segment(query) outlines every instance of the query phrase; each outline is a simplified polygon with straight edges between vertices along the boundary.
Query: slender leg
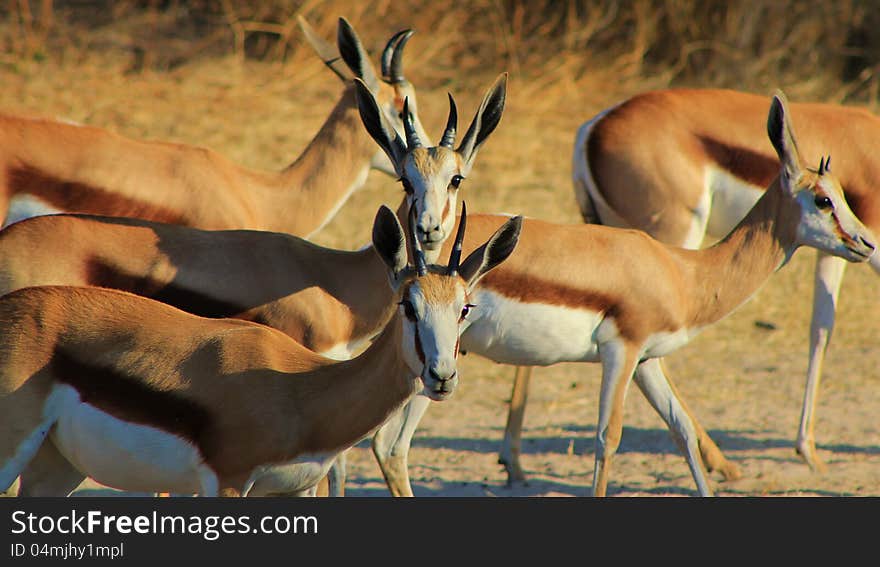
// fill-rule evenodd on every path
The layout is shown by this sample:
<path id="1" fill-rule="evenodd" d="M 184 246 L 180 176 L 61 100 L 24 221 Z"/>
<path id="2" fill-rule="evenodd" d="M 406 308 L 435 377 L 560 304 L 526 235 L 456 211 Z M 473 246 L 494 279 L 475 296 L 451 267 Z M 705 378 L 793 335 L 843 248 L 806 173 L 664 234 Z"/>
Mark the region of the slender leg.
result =
<path id="1" fill-rule="evenodd" d="M 817 401 L 823 361 L 834 328 L 836 306 L 841 283 L 846 266 L 845 260 L 818 252 L 815 271 L 813 308 L 810 333 L 810 346 L 806 385 L 799 428 L 796 443 L 796 451 L 814 471 L 821 472 L 825 470 L 825 465 L 816 453 L 814 433 L 814 417 Z"/>
<path id="2" fill-rule="evenodd" d="M 667 425 L 676 443 L 686 459 L 701 496 L 711 496 L 712 492 L 707 477 L 701 454 L 700 436 L 690 413 L 683 405 L 677 392 L 673 389 L 664 372 L 660 359 L 650 359 L 637 365 L 635 372 L 635 381 L 648 400 Z"/>
<path id="3" fill-rule="evenodd" d="M 86 477 L 78 470 L 62 455 L 50 440 L 42 444 L 33 458 L 22 473 L 20 482 L 19 497 L 35 497 L 48 496 L 65 497 L 78 487 Z"/>
<path id="4" fill-rule="evenodd" d="M 507 485 L 526 484 L 526 478 L 520 463 L 522 428 L 530 381 L 533 367 L 529 366 L 517 366 L 516 369 L 507 422 L 498 462 L 504 466 L 508 476 Z"/>
<path id="5" fill-rule="evenodd" d="M 661 367 L 660 371 L 666 376 L 666 380 L 676 399 L 690 419 L 696 431 L 701 456 L 704 465 L 709 472 L 718 471 L 726 482 L 742 478 L 742 472 L 738 465 L 728 460 L 719 448 L 701 425 L 680 394 L 665 368 L 662 359 L 658 359 Z"/>
<path id="6" fill-rule="evenodd" d="M 413 493 L 408 473 L 408 453 L 414 433 L 430 402 L 428 397 L 417 395 L 406 404 L 403 409 L 390 416 L 374 435 L 372 445 L 373 451 L 390 491 L 393 496 L 400 497 L 412 497 Z"/>
<path id="7" fill-rule="evenodd" d="M 332 473 L 329 473 L 323 477 L 314 488 L 314 496 L 326 497 L 329 496 L 330 488 L 330 477 Z"/>
<path id="8" fill-rule="evenodd" d="M 400 491 L 397 470 L 389 461 L 393 444 L 398 437 L 403 425 L 405 408 L 402 408 L 389 416 L 374 434 L 372 441 L 372 450 L 391 494 L 395 496 L 400 496 Z"/>
<path id="9" fill-rule="evenodd" d="M 602 379 L 600 391 L 600 401 L 596 440 L 596 455 L 593 484 L 593 495 L 599 497 L 606 496 L 608 478 L 612 459 L 619 445 L 622 433 L 623 406 L 627 388 L 636 366 L 637 356 L 634 349 L 619 340 L 600 345 L 600 356 L 602 363 Z"/>
<path id="10" fill-rule="evenodd" d="M 200 489 L 199 496 L 204 497 L 219 497 L 219 480 L 215 472 L 205 465 L 200 466 L 198 471 L 200 483 Z"/>
<path id="11" fill-rule="evenodd" d="M 345 488 L 347 459 L 347 451 L 343 451 L 337 457 L 331 467 L 330 471 L 326 477 L 327 489 L 327 494 L 322 494 L 319 489 L 319 495 L 335 497 L 344 497 Z"/>
<path id="12" fill-rule="evenodd" d="M 45 441 L 56 419 L 54 416 L 45 417 L 27 432 L 27 424 L 17 427 L 15 433 L 2 441 L 2 447 L 0 447 L 0 491 L 6 492 L 13 483 L 21 474 Z"/>

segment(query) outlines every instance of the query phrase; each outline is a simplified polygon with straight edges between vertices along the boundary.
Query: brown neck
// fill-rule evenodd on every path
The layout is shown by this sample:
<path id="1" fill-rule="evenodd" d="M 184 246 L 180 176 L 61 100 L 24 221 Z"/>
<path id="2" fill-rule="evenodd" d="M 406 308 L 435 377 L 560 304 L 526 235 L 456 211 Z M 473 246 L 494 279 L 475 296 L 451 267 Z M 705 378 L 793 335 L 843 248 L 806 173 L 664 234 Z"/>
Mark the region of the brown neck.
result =
<path id="1" fill-rule="evenodd" d="M 796 248 L 795 238 L 796 224 L 789 213 L 785 198 L 777 178 L 745 217 L 725 239 L 709 248 L 695 251 L 675 249 L 676 253 L 682 258 L 685 272 L 690 275 L 691 309 L 688 319 L 692 327 L 701 327 L 718 321 L 747 300 L 764 284 L 771 275 L 788 261 Z"/>
<path id="2" fill-rule="evenodd" d="M 361 121 L 352 87 L 347 87 L 343 95 L 322 127 L 297 160 L 288 166 L 264 193 L 260 209 L 266 225 L 265 229 L 296 234 L 307 238 L 321 228 L 347 199 L 353 191 L 361 187 L 366 180 L 373 156 L 380 150 L 368 135 Z"/>
<path id="3" fill-rule="evenodd" d="M 346 252 L 344 263 L 330 257 L 331 267 L 340 271 L 323 286 L 348 309 L 353 317 L 353 328 L 349 337 L 339 337 L 340 341 L 359 342 L 373 337 L 386 324 L 396 308 L 393 298 L 393 293 L 388 280 L 388 269 L 373 247 L 353 252 Z M 408 211 L 406 197 L 404 196 L 397 212 L 399 219 L 402 211 Z M 402 222 L 406 222 L 405 215 Z"/>
<path id="4" fill-rule="evenodd" d="M 335 344 L 350 342 L 359 342 L 371 339 L 386 325 L 396 307 L 393 301 L 393 292 L 388 280 L 387 269 L 373 247 L 369 248 L 355 252 L 344 252 L 344 258 L 340 257 L 334 260 L 333 255 L 328 255 L 328 272 L 333 276 L 321 285 L 339 304 L 341 310 L 352 317 L 352 325 L 348 333 L 340 333 Z"/>
<path id="5" fill-rule="evenodd" d="M 326 453 L 346 448 L 354 444 L 378 427 L 396 410 L 419 391 L 420 381 L 405 362 L 401 349 L 403 335 L 401 318 L 396 314 L 368 349 L 354 359 L 320 368 L 304 382 L 294 377 L 297 383 L 295 406 L 302 412 L 303 422 L 312 425 L 304 437 L 304 446 L 298 449 L 305 453 Z M 304 404 L 303 396 L 309 396 Z M 304 388 L 309 390 L 302 394 Z"/>

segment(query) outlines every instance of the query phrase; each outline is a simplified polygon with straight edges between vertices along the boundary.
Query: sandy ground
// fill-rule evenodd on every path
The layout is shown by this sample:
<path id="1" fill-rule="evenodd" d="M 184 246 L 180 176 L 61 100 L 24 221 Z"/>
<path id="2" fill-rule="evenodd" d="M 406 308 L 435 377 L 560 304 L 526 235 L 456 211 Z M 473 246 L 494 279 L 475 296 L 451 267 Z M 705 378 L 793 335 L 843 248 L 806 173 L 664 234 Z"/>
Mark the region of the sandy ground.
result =
<path id="1" fill-rule="evenodd" d="M 820 454 L 828 464 L 827 473 L 812 473 L 793 450 L 804 386 L 814 253 L 804 249 L 747 304 L 666 360 L 685 399 L 727 456 L 742 467 L 743 479 L 733 482 L 712 482 L 722 496 L 802 495 L 807 496 L 880 496 L 880 389 L 876 388 L 880 373 L 880 280 L 865 266 L 850 267 L 843 284 L 837 326 L 825 367 L 816 428 Z M 254 168 L 279 168 L 291 161 L 317 129 L 339 92 L 338 82 L 311 59 L 295 69 L 253 63 L 242 69 L 230 60 L 181 70 L 174 74 L 124 75 L 122 66 L 88 60 L 61 68 L 35 65 L 0 70 L 0 108 L 63 117 L 108 128 L 131 136 L 183 141 L 211 147 Z M 531 479 L 526 487 L 509 488 L 497 459 L 514 370 L 468 354 L 461 362 L 462 380 L 454 398 L 430 408 L 417 433 L 410 456 L 410 471 L 416 496 L 589 496 L 592 477 L 599 369 L 597 364 L 564 364 L 535 370 L 525 422 L 522 465 Z M 588 102 L 574 93 L 556 93 L 578 111 L 561 115 L 547 104 L 536 105 L 522 97 L 523 87 L 513 76 L 505 119 L 482 153 L 463 193 L 471 211 L 514 212 L 565 222 L 578 221 L 569 179 L 571 142 L 578 124 L 624 93 L 609 92 Z M 658 417 L 634 387 L 627 398 L 623 440 L 611 473 L 610 496 L 684 496 L 697 494 L 689 470 Z M 353 249 L 367 241 L 370 222 L 379 203 L 397 204 L 401 189 L 389 178 L 373 172 L 365 189 L 355 195 L 317 239 L 320 244 Z M 349 451 L 349 496 L 388 496 L 366 440 Z M 445 89 L 419 93 L 424 123 L 435 132 L 446 119 Z M 469 119 L 483 91 L 456 93 L 461 114 Z M 773 331 L 755 322 L 773 323 Z"/>

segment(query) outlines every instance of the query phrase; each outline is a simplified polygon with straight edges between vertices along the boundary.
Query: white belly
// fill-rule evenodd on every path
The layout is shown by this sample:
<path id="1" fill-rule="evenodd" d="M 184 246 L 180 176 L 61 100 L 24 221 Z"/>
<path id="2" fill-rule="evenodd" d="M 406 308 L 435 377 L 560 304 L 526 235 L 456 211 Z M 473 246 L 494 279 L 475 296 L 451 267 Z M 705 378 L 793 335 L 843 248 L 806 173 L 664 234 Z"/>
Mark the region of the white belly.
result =
<path id="1" fill-rule="evenodd" d="M 61 453 L 79 470 L 104 485 L 127 491 L 195 493 L 200 491 L 200 470 L 204 468 L 199 450 L 185 439 L 153 427 L 123 421 L 87 403 L 83 403 L 75 389 L 66 385 L 58 385 L 63 400 L 51 438 Z"/>
<path id="2" fill-rule="evenodd" d="M 260 467 L 252 476 L 242 496 L 256 496 L 289 495 L 303 492 L 315 486 L 328 472 L 338 453 L 331 454 L 304 455 L 289 463 Z"/>
<path id="3" fill-rule="evenodd" d="M 542 304 L 519 303 L 485 289 L 478 289 L 470 300 L 477 306 L 472 313 L 472 321 L 462 335 L 461 344 L 462 350 L 479 354 L 497 362 L 517 365 L 544 366 L 562 362 L 598 362 L 598 351 L 595 333 L 603 318 L 602 314 L 588 310 Z"/>
<path id="4" fill-rule="evenodd" d="M 27 194 L 21 194 L 13 197 L 10 203 L 6 218 L 3 223 L 3 227 L 27 218 L 44 215 L 61 213 L 62 211 L 52 207 L 43 201 L 37 198 Z"/>

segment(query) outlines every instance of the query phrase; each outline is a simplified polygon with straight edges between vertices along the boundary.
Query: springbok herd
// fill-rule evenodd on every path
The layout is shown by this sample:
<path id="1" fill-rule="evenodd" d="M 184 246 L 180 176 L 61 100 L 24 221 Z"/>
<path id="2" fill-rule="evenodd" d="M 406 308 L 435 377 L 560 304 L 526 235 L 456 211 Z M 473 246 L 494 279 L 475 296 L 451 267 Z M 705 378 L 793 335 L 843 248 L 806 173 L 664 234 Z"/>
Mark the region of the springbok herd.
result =
<path id="1" fill-rule="evenodd" d="M 742 474 L 714 444 L 666 374 L 661 360 L 748 300 L 802 245 L 818 249 L 806 388 L 796 449 L 811 468 L 822 469 L 812 434 L 819 381 L 846 262 L 868 262 L 880 273 L 872 229 L 880 228 L 880 203 L 872 191 L 880 166 L 863 140 L 880 138 L 880 120 L 863 110 L 720 90 L 663 90 L 639 94 L 588 120 L 576 134 L 573 158 L 574 190 L 585 224 L 565 225 L 517 216 L 457 213 L 459 199 L 479 150 L 499 124 L 505 105 L 507 74 L 501 74 L 489 88 L 462 135 L 452 94 L 445 128 L 436 146 L 420 122 L 414 87 L 404 78 L 402 56 L 412 31 L 393 34 L 381 55 L 379 74 L 350 24 L 340 18 L 335 46 L 300 19 L 302 34 L 346 87 L 329 117 L 301 155 L 279 174 L 248 170 L 205 148 L 128 139 L 99 128 L 0 114 L 0 209 L 6 221 L 0 233 L 0 487 L 27 496 L 69 495 L 85 478 L 125 491 L 206 495 L 316 495 L 326 478 L 329 495 L 344 494 L 346 450 L 368 436 L 391 495 L 413 495 L 406 465 L 410 442 L 430 400 L 447 400 L 458 386 L 457 356 L 464 351 L 518 367 L 501 456 L 511 482 L 524 480 L 518 454 L 530 367 L 566 362 L 598 362 L 602 365 L 592 494 L 603 497 L 621 437 L 625 394 L 631 378 L 664 421 L 685 457 L 700 495 L 710 495 L 709 470 L 734 479 Z M 308 241 L 365 181 L 370 168 L 382 169 L 399 181 L 405 192 L 396 212 L 383 205 L 374 215 L 371 246 L 354 252 L 324 248 Z M 823 153 L 830 147 L 849 156 L 839 163 Z M 707 234 L 718 242 L 698 250 Z"/>

